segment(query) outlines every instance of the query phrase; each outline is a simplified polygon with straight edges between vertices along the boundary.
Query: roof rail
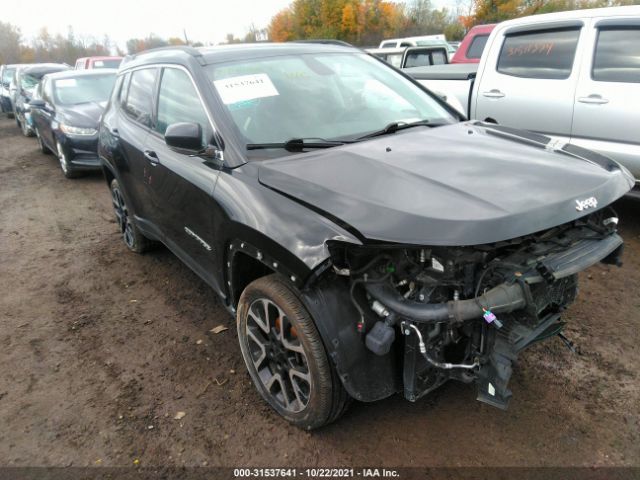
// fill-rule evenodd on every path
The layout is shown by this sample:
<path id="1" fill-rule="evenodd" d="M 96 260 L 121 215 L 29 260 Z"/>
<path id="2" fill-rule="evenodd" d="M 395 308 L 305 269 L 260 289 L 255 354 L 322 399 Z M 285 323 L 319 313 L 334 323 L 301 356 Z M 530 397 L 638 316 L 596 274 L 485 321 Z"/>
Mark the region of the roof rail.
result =
<path id="1" fill-rule="evenodd" d="M 333 39 L 306 39 L 302 40 L 294 40 L 290 43 L 312 43 L 332 45 L 336 45 L 349 47 L 358 48 L 347 42 L 341 40 Z"/>
<path id="2" fill-rule="evenodd" d="M 142 55 L 150 54 L 165 51 L 180 51 L 185 53 L 195 58 L 201 65 L 205 65 L 204 58 L 201 52 L 196 48 L 191 46 L 185 45 L 176 45 L 172 46 L 160 47 L 142 51 L 134 54 L 125 56 L 123 60 L 123 64 L 135 59 Z"/>

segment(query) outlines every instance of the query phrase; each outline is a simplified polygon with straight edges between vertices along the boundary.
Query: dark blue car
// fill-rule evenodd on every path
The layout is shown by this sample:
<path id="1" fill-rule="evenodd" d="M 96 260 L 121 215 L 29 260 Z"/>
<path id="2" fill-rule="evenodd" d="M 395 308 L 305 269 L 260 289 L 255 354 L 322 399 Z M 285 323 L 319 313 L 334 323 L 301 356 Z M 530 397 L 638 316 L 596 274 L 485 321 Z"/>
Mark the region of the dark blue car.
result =
<path id="1" fill-rule="evenodd" d="M 97 153 L 97 130 L 98 124 L 112 90 L 116 75 L 116 70 L 95 70 L 62 72 L 45 76 L 38 87 L 30 104 L 32 117 L 40 148 L 43 153 L 55 153 L 59 160 L 62 171 L 67 178 L 73 178 L 88 170 L 100 170 L 100 164 Z"/>

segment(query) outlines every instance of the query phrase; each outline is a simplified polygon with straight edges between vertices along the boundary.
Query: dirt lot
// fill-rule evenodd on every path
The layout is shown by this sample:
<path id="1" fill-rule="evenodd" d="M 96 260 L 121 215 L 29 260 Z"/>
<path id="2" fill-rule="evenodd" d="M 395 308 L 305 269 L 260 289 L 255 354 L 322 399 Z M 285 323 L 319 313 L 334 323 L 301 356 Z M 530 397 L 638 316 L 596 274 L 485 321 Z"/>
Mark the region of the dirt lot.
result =
<path id="1" fill-rule="evenodd" d="M 354 404 L 342 421 L 311 434 L 287 425 L 263 403 L 251 384 L 241 358 L 232 320 L 209 288 L 164 248 L 142 257 L 128 252 L 116 232 L 107 187 L 99 174 L 66 181 L 54 157 L 39 154 L 35 140 L 22 137 L 12 121 L 0 119 L 0 331 L 0 466 L 53 465 L 57 466 L 132 465 L 137 458 L 140 465 L 307 466 L 465 466 L 640 465 L 640 294 L 640 203 L 620 201 L 621 231 L 627 243 L 624 268 L 595 267 L 582 276 L 580 298 L 568 313 L 568 336 L 579 344 L 582 355 L 574 355 L 555 338 L 524 353 L 512 379 L 513 401 L 507 413 L 476 402 L 472 386 L 452 383 L 414 405 L 397 396 L 374 404 Z M 230 329 L 217 335 L 207 332 L 221 323 Z M 173 418 L 178 410 L 187 413 L 180 421 Z"/>

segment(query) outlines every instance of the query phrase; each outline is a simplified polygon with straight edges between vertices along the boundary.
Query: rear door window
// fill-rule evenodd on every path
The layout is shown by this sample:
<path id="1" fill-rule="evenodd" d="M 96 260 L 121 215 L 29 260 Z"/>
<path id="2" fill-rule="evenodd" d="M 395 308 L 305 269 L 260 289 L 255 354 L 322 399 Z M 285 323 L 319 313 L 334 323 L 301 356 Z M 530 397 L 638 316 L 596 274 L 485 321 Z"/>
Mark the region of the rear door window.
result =
<path id="1" fill-rule="evenodd" d="M 506 36 L 498 60 L 497 71 L 503 74 L 520 77 L 546 79 L 566 79 L 571 75 L 580 29 L 576 28 L 553 30 L 520 33 Z"/>
<path id="2" fill-rule="evenodd" d="M 134 120 L 146 126 L 150 127 L 152 123 L 153 109 L 153 98 L 154 90 L 157 74 L 157 68 L 148 68 L 137 70 L 132 72 L 127 94 L 123 107 L 126 114 Z"/>
<path id="3" fill-rule="evenodd" d="M 640 27 L 616 27 L 599 30 L 595 51 L 592 72 L 592 79 L 596 81 L 613 82 L 640 83 Z"/>
<path id="4" fill-rule="evenodd" d="M 489 35 L 478 35 L 473 38 L 471 43 L 468 48 L 467 52 L 466 57 L 470 59 L 477 59 L 481 58 L 483 52 L 487 42 Z"/>

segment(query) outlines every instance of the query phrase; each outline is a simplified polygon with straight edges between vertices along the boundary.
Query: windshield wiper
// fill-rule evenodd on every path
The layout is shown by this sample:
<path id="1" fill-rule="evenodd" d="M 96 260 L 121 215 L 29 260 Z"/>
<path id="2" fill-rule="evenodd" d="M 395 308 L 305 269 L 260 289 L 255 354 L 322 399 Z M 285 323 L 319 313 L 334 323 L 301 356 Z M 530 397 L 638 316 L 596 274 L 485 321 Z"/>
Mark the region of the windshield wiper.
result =
<path id="1" fill-rule="evenodd" d="M 362 140 L 375 137 L 394 133 L 400 130 L 420 126 L 428 126 L 432 127 L 441 125 L 432 123 L 428 120 L 420 120 L 413 122 L 393 122 L 389 124 L 382 129 L 375 131 L 357 138 L 356 140 Z"/>
<path id="2" fill-rule="evenodd" d="M 327 140 L 320 138 L 297 138 L 295 139 L 291 139 L 285 142 L 271 143 L 251 143 L 246 145 L 247 150 L 272 149 L 284 149 L 291 152 L 299 152 L 305 149 L 316 149 L 329 148 L 346 144 L 347 143 L 353 143 L 353 141 L 337 141 Z"/>

